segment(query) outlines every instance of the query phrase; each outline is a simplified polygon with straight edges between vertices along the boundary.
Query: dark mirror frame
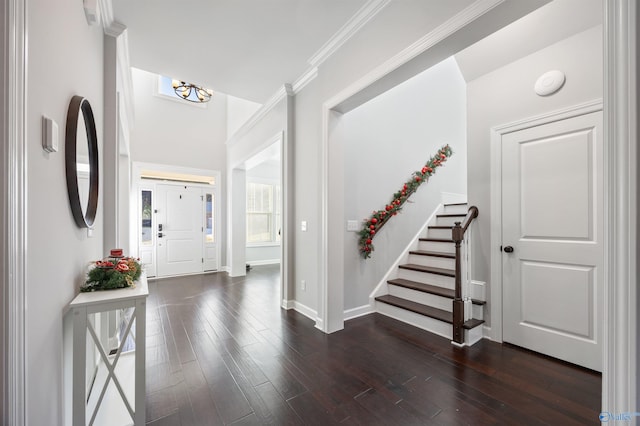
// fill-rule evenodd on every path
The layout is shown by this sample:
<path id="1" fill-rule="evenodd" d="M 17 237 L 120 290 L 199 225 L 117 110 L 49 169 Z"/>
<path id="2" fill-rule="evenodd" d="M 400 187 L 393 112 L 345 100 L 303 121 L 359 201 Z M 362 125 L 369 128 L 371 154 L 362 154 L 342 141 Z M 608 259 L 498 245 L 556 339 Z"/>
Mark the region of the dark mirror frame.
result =
<path id="1" fill-rule="evenodd" d="M 71 100 L 68 110 L 66 123 L 65 146 L 66 180 L 70 205 L 74 219 L 79 228 L 92 228 L 97 211 L 99 184 L 98 145 L 94 116 L 89 102 L 81 96 L 75 95 Z M 87 137 L 90 172 L 89 195 L 86 207 L 80 204 L 77 174 L 76 145 L 78 122 L 81 110 Z"/>

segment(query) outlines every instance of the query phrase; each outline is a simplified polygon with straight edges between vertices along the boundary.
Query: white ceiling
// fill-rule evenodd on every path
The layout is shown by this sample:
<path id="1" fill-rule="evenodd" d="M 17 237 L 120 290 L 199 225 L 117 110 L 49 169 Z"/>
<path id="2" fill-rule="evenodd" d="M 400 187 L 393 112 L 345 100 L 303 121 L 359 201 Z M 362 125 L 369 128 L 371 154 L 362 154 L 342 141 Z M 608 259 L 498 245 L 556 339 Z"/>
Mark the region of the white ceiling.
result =
<path id="1" fill-rule="evenodd" d="M 128 28 L 131 66 L 202 85 L 218 91 L 262 104 L 286 82 L 292 82 L 310 67 L 308 61 L 368 0 L 113 0 L 115 19 Z"/>

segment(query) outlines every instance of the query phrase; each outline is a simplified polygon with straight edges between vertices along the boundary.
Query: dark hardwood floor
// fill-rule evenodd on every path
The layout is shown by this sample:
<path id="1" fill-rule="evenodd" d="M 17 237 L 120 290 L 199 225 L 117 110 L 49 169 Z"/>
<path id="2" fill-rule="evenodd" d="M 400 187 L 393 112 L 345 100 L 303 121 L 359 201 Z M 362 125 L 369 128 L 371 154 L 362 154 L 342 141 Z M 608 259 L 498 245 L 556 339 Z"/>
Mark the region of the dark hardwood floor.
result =
<path id="1" fill-rule="evenodd" d="M 377 314 L 369 315 L 347 322 L 343 331 L 327 335 L 315 329 L 313 321 L 294 311 L 279 309 L 279 279 L 277 266 L 255 267 L 246 277 L 231 279 L 224 273 L 151 281 L 147 318 L 147 422 L 151 425 L 325 425 L 341 423 L 347 425 L 450 425 L 527 424 L 572 425 L 599 424 L 601 378 L 599 374 L 544 357 L 512 346 L 483 341 L 470 348 L 457 349 L 447 340 Z"/>

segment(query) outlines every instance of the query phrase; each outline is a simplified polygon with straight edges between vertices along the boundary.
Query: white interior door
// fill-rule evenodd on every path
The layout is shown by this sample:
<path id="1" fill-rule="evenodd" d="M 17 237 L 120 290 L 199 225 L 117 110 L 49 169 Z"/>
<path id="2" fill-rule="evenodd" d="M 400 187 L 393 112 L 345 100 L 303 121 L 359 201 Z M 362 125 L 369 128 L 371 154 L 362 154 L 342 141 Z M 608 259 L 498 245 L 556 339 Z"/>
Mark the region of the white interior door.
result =
<path id="1" fill-rule="evenodd" d="M 203 272 L 203 229 L 202 220 L 203 204 L 201 188 L 178 185 L 157 184 L 157 270 L 158 276 L 167 276 Z"/>
<path id="2" fill-rule="evenodd" d="M 602 371 L 602 325 L 604 245 L 603 230 L 603 171 L 602 112 L 596 112 L 502 135 L 502 179 L 503 307 L 503 337 L 504 341 L 596 370 Z"/>

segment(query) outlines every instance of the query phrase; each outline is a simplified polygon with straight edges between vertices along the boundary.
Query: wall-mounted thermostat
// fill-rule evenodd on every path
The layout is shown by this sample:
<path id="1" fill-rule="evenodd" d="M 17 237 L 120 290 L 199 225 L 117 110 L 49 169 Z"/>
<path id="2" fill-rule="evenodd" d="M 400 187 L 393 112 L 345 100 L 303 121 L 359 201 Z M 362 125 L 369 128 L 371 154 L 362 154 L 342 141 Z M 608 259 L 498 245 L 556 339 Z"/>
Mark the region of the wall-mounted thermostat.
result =
<path id="1" fill-rule="evenodd" d="M 53 120 L 43 115 L 43 149 L 48 152 L 58 152 L 59 141 L 58 134 L 59 132 L 57 123 Z"/>

